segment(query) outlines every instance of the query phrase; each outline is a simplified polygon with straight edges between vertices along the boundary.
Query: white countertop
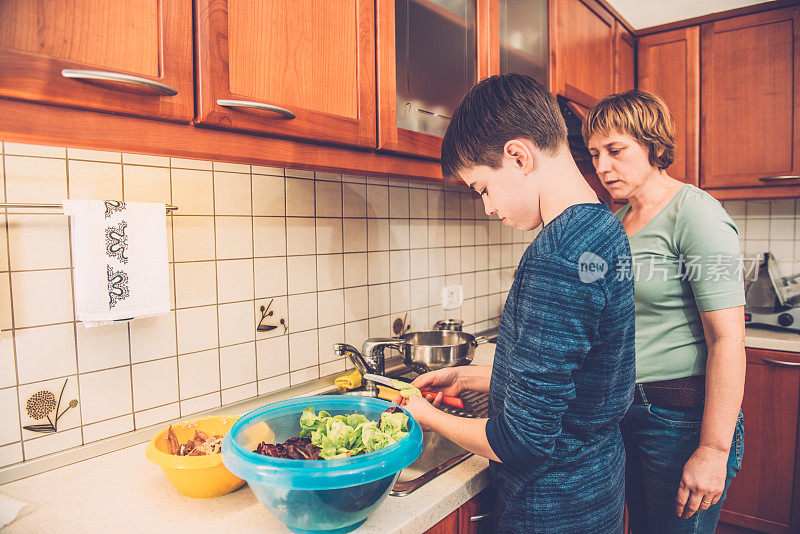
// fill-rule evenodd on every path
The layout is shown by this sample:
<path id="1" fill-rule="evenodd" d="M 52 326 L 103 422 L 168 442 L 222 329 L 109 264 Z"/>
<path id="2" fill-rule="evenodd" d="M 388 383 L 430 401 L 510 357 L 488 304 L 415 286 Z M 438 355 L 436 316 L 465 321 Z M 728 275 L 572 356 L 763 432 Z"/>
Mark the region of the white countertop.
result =
<path id="1" fill-rule="evenodd" d="M 5 534 L 49 532 L 70 533 L 100 532 L 112 529 L 117 533 L 138 532 L 189 532 L 198 531 L 250 533 L 276 532 L 285 533 L 291 532 L 260 503 L 247 485 L 228 495 L 211 499 L 194 499 L 181 495 L 168 481 L 159 468 L 145 458 L 145 443 L 132 446 L 0 486 L 0 494 L 30 503 L 33 510 L 1 530 Z M 489 485 L 488 459 L 474 455 L 403 498 L 389 496 L 353 534 L 373 533 L 412 534 L 423 532 L 437 523 Z M 485 344 L 476 349 L 476 364 L 491 364 L 495 344 Z"/>
<path id="2" fill-rule="evenodd" d="M 746 327 L 746 331 L 745 346 L 749 348 L 756 348 L 781 351 L 797 352 L 800 353 L 800 333 L 785 331 L 773 330 L 765 328 L 753 327 Z"/>

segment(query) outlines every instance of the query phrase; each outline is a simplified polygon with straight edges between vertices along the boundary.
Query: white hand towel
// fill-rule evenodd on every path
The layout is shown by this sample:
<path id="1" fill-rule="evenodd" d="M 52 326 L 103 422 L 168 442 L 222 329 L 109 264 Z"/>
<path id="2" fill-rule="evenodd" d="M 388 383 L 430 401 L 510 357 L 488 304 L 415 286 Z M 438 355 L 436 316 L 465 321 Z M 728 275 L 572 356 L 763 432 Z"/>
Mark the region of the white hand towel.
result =
<path id="1" fill-rule="evenodd" d="M 170 309 L 166 228 L 166 209 L 165 204 L 94 200 L 63 200 L 63 210 L 70 218 L 77 318 L 89 327 L 168 313 Z"/>
<path id="2" fill-rule="evenodd" d="M 18 518 L 26 515 L 31 512 L 31 507 L 28 502 L 21 501 L 5 495 L 0 494 L 0 530 Z"/>

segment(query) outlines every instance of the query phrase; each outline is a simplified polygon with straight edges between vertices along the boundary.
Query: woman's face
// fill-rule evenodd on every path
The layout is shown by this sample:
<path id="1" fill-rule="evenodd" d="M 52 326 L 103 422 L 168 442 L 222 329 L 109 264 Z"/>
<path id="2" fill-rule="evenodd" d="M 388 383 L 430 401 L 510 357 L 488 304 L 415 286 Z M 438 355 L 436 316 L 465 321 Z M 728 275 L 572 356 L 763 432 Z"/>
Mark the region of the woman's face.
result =
<path id="1" fill-rule="evenodd" d="M 502 220 L 503 224 L 522 230 L 532 230 L 539 226 L 542 222 L 538 201 L 538 195 L 533 179 L 525 174 L 507 158 L 503 158 L 503 165 L 498 169 L 493 169 L 487 166 L 478 166 L 462 172 L 461 176 L 464 182 L 481 196 L 487 216 L 495 214 Z"/>
<path id="2" fill-rule="evenodd" d="M 600 133 L 594 134 L 589 140 L 588 147 L 596 171 L 603 185 L 615 199 L 626 199 L 635 195 L 645 184 L 650 176 L 660 172 L 658 168 L 651 165 L 649 161 L 647 149 L 630 136 L 612 130 L 607 136 Z"/>

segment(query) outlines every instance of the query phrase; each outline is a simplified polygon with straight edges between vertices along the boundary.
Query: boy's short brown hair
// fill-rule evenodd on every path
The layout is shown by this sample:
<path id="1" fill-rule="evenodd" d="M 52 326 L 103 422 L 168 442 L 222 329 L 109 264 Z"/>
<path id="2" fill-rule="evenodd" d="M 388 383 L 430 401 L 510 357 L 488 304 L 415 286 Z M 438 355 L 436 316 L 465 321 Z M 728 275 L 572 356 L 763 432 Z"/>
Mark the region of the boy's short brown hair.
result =
<path id="1" fill-rule="evenodd" d="M 596 104 L 590 111 L 582 127 L 582 134 L 586 145 L 594 134 L 608 135 L 612 130 L 630 136 L 647 149 L 650 164 L 663 171 L 674 162 L 676 147 L 674 136 L 675 129 L 673 118 L 666 105 L 660 98 L 649 92 L 636 89 L 627 92 L 609 95 Z"/>
<path id="2" fill-rule="evenodd" d="M 517 74 L 494 75 L 474 85 L 464 97 L 454 113 L 443 140 L 441 154 L 441 168 L 445 178 L 458 177 L 461 170 L 483 165 L 496 169 L 501 166 L 503 149 L 507 141 L 518 138 L 527 138 L 547 154 L 554 155 L 567 141 L 567 129 L 555 98 L 546 88 L 529 76 Z"/>

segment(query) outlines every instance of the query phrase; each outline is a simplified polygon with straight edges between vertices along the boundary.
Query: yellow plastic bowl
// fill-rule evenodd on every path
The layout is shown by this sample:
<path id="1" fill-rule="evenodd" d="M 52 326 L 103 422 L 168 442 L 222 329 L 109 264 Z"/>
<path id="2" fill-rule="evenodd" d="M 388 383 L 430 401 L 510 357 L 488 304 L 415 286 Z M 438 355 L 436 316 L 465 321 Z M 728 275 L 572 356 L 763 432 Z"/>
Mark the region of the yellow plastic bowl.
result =
<path id="1" fill-rule="evenodd" d="M 150 441 L 145 452 L 147 459 L 161 467 L 166 477 L 180 493 L 192 498 L 208 498 L 221 496 L 230 493 L 243 485 L 244 481 L 229 472 L 223 464 L 221 454 L 198 456 L 181 456 L 170 454 L 167 436 L 168 428 L 165 428 Z M 238 418 L 237 416 L 207 416 L 171 425 L 180 443 L 184 443 L 193 438 L 195 430 L 201 430 L 210 436 L 216 434 L 225 435 Z"/>

